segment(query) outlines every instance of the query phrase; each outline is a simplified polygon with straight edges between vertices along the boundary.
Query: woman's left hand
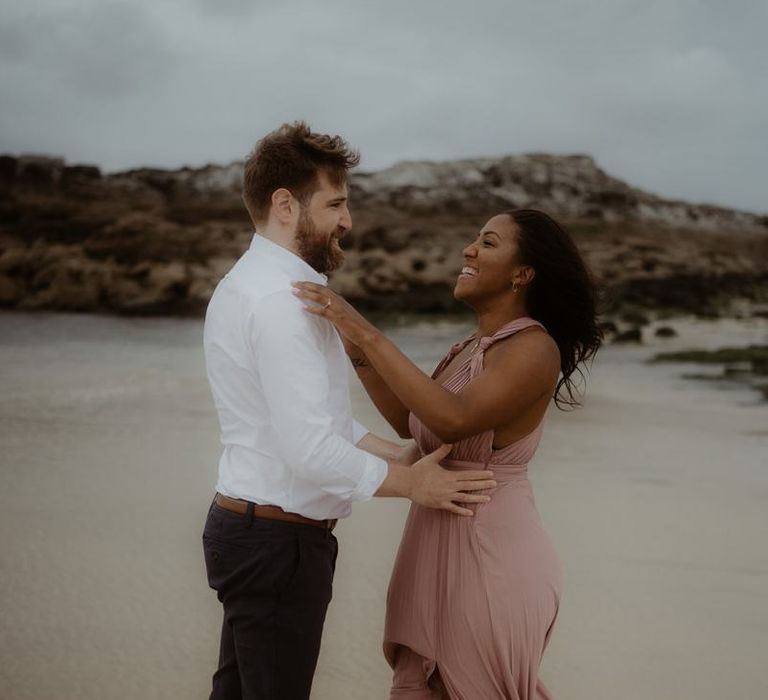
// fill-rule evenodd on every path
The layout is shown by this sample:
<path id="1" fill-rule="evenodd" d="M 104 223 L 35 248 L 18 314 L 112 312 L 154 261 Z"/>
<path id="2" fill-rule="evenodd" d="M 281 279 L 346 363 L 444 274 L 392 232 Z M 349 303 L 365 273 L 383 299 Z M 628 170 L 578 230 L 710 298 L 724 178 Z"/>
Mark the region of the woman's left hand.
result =
<path id="1" fill-rule="evenodd" d="M 335 326 L 341 335 L 353 344 L 362 348 L 367 343 L 374 341 L 379 334 L 378 330 L 371 324 L 344 299 L 325 286 L 310 282 L 291 282 L 294 289 L 294 294 L 303 300 L 313 302 L 305 307 L 307 311 L 327 319 Z"/>

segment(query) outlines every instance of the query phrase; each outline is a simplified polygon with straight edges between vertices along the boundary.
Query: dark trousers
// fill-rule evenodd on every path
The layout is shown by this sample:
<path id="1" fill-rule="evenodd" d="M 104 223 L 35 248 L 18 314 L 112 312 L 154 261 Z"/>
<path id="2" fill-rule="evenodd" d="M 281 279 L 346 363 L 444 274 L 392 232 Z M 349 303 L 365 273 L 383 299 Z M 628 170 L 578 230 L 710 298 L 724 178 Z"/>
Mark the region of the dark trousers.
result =
<path id="1" fill-rule="evenodd" d="M 255 518 L 230 512 L 213 503 L 209 511 L 203 535 L 203 546 L 209 585 L 216 591 L 224 609 L 218 670 L 214 673 L 211 700 L 304 700 L 309 699 L 327 607 L 331 599 L 338 544 L 332 532 L 310 525 Z"/>

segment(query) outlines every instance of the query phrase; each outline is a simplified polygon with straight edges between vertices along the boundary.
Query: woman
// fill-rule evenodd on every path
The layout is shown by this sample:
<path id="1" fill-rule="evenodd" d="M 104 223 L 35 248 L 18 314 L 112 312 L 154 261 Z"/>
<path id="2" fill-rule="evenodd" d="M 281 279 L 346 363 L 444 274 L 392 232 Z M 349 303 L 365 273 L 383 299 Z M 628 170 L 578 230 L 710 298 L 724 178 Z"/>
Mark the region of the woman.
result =
<path id="1" fill-rule="evenodd" d="M 442 442 L 454 445 L 442 465 L 449 469 L 491 468 L 498 484 L 489 503 L 457 505 L 455 513 L 412 505 L 407 521 L 389 587 L 384 646 L 385 656 L 395 671 L 391 698 L 449 698 L 453 700 L 544 699 L 550 696 L 538 677 L 538 668 L 558 613 L 561 579 L 558 557 L 540 521 L 527 476 L 527 466 L 539 442 L 546 410 L 553 396 L 557 405 L 576 405 L 572 373 L 594 356 L 603 339 L 596 320 L 596 303 L 593 282 L 572 239 L 558 223 L 542 212 L 522 209 L 492 217 L 463 253 L 464 263 L 453 294 L 476 312 L 478 331 L 449 350 L 430 378 L 420 371 L 398 349 L 342 299 L 320 285 L 298 284 L 298 295 L 319 305 L 307 309 L 331 320 L 344 338 L 349 354 L 371 399 L 401 437 L 413 437 L 422 454 L 434 450 Z"/>

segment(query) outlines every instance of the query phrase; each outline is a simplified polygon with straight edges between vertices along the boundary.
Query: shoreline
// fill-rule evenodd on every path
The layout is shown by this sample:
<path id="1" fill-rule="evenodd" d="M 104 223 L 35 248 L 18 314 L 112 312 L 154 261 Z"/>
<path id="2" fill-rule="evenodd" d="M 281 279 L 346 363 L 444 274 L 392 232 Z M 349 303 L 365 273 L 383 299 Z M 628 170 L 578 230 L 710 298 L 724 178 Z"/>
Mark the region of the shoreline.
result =
<path id="1" fill-rule="evenodd" d="M 217 653 L 221 608 L 205 580 L 199 537 L 213 488 L 221 445 L 203 366 L 200 321 L 0 312 L 0 363 L 9 370 L 0 375 L 0 507 L 0 524 L 7 533 L 0 565 L 6 593 L 0 606 L 5 632 L 0 641 L 5 692 L 19 700 L 123 700 L 206 696 Z M 648 326 L 646 344 L 606 345 L 589 371 L 583 409 L 565 412 L 550 407 L 539 451 L 529 466 L 536 502 L 565 567 L 565 586 L 561 610 L 540 675 L 555 697 L 583 700 L 610 696 L 628 700 L 767 696 L 761 648 L 768 621 L 768 559 L 761 534 L 768 528 L 768 410 L 748 391 L 739 387 L 723 391 L 681 377 L 682 366 L 645 363 L 656 351 L 767 342 L 768 320 L 679 321 L 678 337 L 656 338 Z M 356 504 L 352 516 L 337 527 L 340 552 L 312 699 L 351 700 L 386 697 L 390 675 L 380 649 L 388 578 L 408 505 L 396 498 Z M 425 371 L 470 327 L 447 320 L 392 328 L 387 333 Z M 365 396 L 350 369 L 353 415 L 375 433 L 394 437 Z"/>

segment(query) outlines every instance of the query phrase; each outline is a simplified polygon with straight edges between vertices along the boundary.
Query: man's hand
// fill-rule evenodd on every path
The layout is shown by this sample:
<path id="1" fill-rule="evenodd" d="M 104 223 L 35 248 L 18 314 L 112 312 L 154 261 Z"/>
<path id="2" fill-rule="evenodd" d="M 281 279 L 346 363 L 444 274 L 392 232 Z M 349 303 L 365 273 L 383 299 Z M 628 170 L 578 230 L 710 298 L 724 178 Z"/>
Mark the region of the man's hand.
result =
<path id="1" fill-rule="evenodd" d="M 493 479 L 493 471 L 472 471 L 468 470 L 454 471 L 444 469 L 438 464 L 451 451 L 452 445 L 443 445 L 435 451 L 419 460 L 411 467 L 412 477 L 410 489 L 407 495 L 414 502 L 428 507 L 442 509 L 461 515 L 471 516 L 475 513 L 470 509 L 461 507 L 456 503 L 485 503 L 490 501 L 490 496 L 475 494 L 469 492 L 494 488 L 497 484 Z"/>

